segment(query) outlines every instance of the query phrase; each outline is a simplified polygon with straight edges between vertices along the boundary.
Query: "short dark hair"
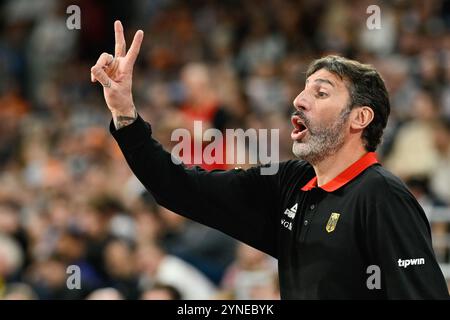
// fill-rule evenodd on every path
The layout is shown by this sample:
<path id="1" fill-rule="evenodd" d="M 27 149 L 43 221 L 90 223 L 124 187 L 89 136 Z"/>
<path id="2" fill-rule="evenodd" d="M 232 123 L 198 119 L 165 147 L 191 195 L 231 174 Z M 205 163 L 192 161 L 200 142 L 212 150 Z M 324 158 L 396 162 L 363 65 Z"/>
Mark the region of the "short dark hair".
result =
<path id="1" fill-rule="evenodd" d="M 375 151 L 381 140 L 383 131 L 386 126 L 390 111 L 390 103 L 388 95 L 383 79 L 373 66 L 367 64 L 363 64 L 357 61 L 334 55 L 330 55 L 313 61 L 309 66 L 306 75 L 308 77 L 320 69 L 324 69 L 338 76 L 346 82 L 350 97 L 350 110 L 357 106 L 368 106 L 374 111 L 374 118 L 370 124 L 363 130 L 362 137 L 365 145 L 365 149 L 370 152 Z"/>

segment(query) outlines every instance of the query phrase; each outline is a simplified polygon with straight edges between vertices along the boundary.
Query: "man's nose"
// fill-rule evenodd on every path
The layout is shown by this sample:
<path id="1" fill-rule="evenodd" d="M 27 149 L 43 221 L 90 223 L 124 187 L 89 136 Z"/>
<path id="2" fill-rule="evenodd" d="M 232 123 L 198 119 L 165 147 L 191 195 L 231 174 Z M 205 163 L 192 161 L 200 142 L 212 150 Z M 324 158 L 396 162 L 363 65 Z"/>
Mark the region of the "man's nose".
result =
<path id="1" fill-rule="evenodd" d="M 309 110 L 310 103 L 308 101 L 304 90 L 294 99 L 293 103 L 294 107 L 298 110 L 302 110 L 305 111 Z"/>

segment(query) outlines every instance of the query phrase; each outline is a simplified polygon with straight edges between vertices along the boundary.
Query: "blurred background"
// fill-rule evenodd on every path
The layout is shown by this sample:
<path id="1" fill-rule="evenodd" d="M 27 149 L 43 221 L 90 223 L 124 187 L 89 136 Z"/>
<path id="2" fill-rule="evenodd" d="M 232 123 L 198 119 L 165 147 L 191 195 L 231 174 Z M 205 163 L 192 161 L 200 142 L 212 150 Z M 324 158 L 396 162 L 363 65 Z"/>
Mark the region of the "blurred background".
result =
<path id="1" fill-rule="evenodd" d="M 304 88 L 306 67 L 312 60 L 329 53 L 336 53 L 375 65 L 386 81 L 392 104 L 390 120 L 378 153 L 383 165 L 403 179 L 425 209 L 432 226 L 435 252 L 446 276 L 450 279 L 449 223 L 450 215 L 450 0 L 411 1 L 223 0 L 140 0 L 112 1 L 0 0 L 0 299 L 279 299 L 275 260 L 218 232 L 178 216 L 158 206 L 132 174 L 108 131 L 110 117 L 99 85 L 90 83 L 90 69 L 102 52 L 114 52 L 113 21 L 119 19 L 123 21 L 128 45 L 137 29 L 145 30 L 144 42 L 134 72 L 134 99 L 140 114 L 153 125 L 154 134 L 167 148 L 171 148 L 170 134 L 175 128 L 190 128 L 195 119 L 215 128 L 280 128 L 280 160 L 292 159 L 289 118 L 294 97 Z M 381 30 L 368 30 L 366 7 L 375 3 L 381 8 Z M 74 3 L 81 8 L 81 30 L 68 30 L 66 8 Z M 81 290 L 68 290 L 66 267 L 77 264 L 81 270 Z M 225 165 L 203 166 L 207 169 L 229 168 Z"/>

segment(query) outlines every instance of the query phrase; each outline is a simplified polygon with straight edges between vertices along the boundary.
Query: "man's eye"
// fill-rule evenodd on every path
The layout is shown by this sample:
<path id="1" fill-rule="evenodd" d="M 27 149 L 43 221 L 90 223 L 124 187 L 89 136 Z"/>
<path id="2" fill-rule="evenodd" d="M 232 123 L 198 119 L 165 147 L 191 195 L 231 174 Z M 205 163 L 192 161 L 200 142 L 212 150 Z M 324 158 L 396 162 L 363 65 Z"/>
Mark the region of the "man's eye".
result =
<path id="1" fill-rule="evenodd" d="M 321 98 L 328 97 L 328 94 L 324 92 L 320 92 L 320 90 L 317 94 L 317 96 Z"/>

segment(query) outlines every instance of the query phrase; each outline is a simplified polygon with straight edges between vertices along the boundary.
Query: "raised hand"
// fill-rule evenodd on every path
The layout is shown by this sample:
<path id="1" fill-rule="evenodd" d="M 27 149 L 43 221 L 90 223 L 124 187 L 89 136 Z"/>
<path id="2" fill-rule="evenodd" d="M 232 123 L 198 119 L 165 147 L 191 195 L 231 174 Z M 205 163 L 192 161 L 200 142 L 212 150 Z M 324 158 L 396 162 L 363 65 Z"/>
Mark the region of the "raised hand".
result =
<path id="1" fill-rule="evenodd" d="M 143 30 L 138 30 L 135 35 L 132 43 L 127 53 L 126 50 L 126 44 L 124 36 L 123 27 L 120 21 L 114 22 L 115 36 L 115 52 L 114 56 L 107 53 L 102 53 L 96 63 L 91 69 L 91 82 L 97 81 L 102 84 L 106 103 L 112 113 L 116 127 L 120 127 L 117 122 L 117 120 L 130 118 L 134 119 L 136 114 L 132 94 L 132 76 L 134 64 L 139 53 L 143 38 Z"/>

